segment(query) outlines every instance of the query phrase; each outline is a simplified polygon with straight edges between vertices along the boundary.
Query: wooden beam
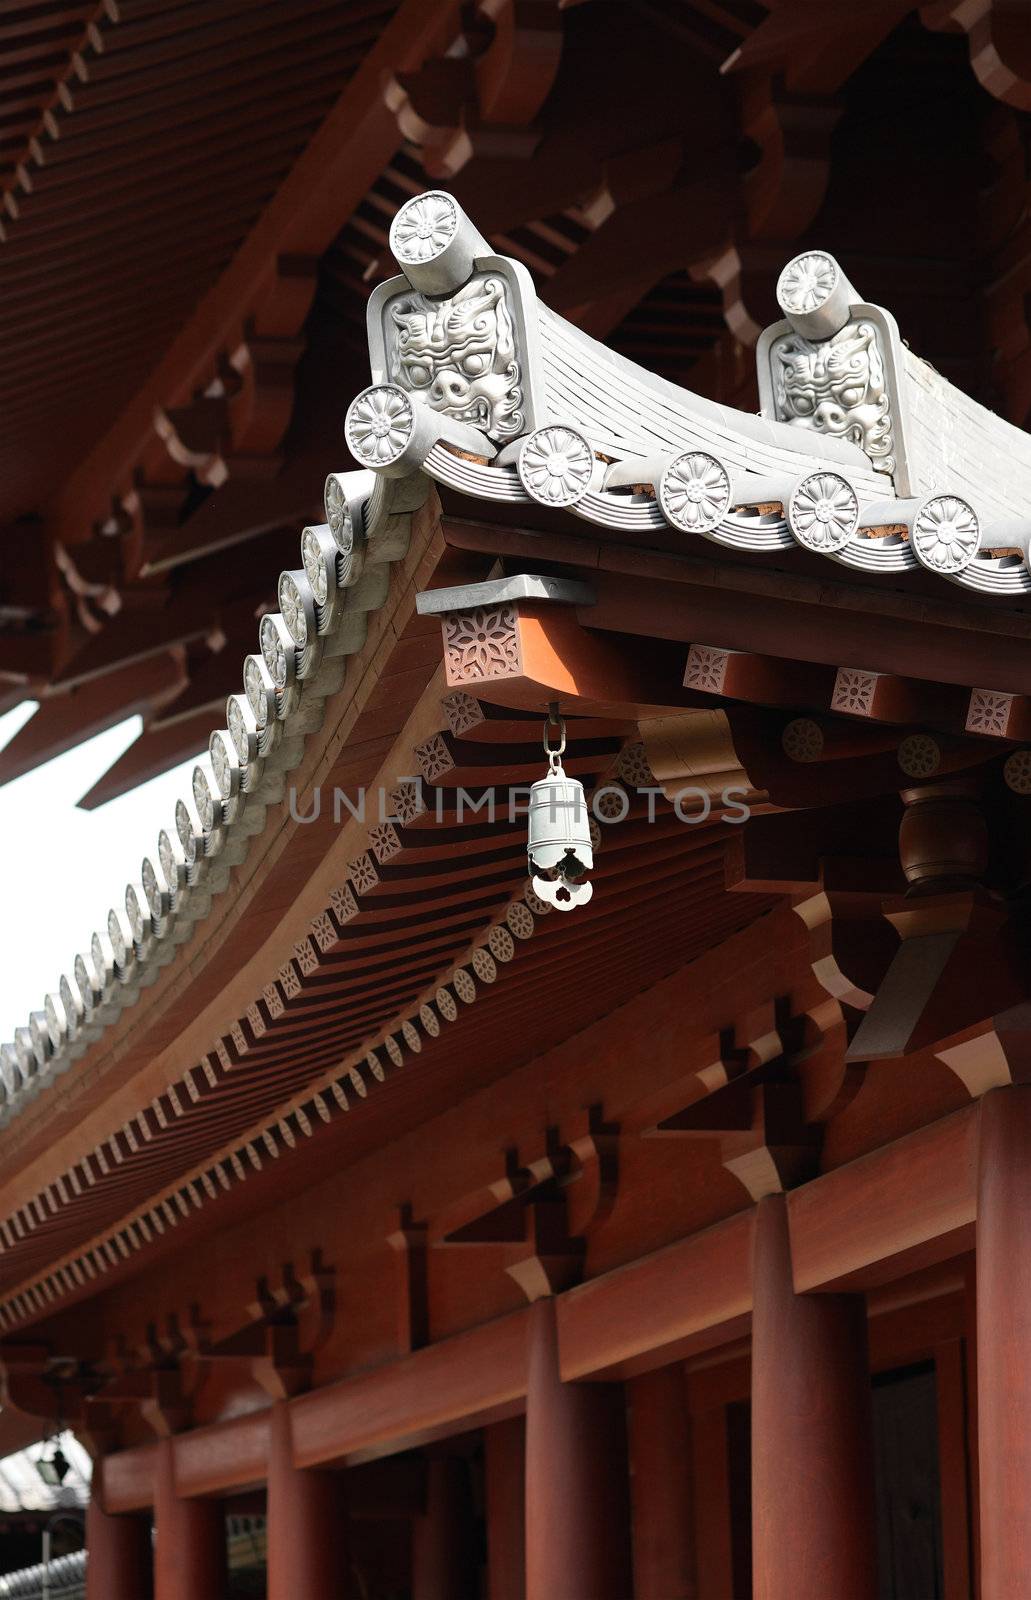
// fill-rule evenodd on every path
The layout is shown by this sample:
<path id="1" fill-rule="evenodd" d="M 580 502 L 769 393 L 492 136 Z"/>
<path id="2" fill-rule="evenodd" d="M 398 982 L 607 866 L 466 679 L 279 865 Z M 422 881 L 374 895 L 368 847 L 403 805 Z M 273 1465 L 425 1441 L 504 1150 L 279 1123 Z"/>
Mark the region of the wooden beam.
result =
<path id="1" fill-rule="evenodd" d="M 810 1182 L 787 1197 L 795 1288 L 800 1292 L 871 1286 L 957 1254 L 971 1246 L 976 1209 L 976 1157 L 977 1109 L 972 1105 Z"/>
<path id="2" fill-rule="evenodd" d="M 456 0 L 404 0 L 250 232 L 239 252 L 111 429 L 68 478 L 54 507 L 58 536 L 72 543 L 87 537 L 94 520 L 105 515 L 112 491 L 127 483 L 138 456 L 152 436 L 154 409 L 185 404 L 209 379 L 221 352 L 241 343 L 247 318 L 261 315 L 263 299 L 271 286 L 269 265 L 285 254 L 319 257 L 364 197 L 399 145 L 401 134 L 384 95 L 384 81 L 400 72 L 415 71 L 429 55 L 446 50 L 458 29 Z"/>
<path id="3" fill-rule="evenodd" d="M 488 1420 L 497 1420 L 522 1409 L 527 1383 L 528 1311 L 489 1323 L 426 1348 L 388 1366 L 302 1396 L 292 1402 L 296 1465 L 312 1466 L 334 1461 L 352 1463 L 394 1453 Z"/>
<path id="4" fill-rule="evenodd" d="M 136 713 L 151 714 L 179 693 L 186 685 L 185 659 L 182 650 L 175 649 L 156 655 L 41 700 L 36 711 L 0 752 L 0 784 L 8 782 Z"/>
<path id="5" fill-rule="evenodd" d="M 213 720 L 209 707 L 173 723 L 155 729 L 144 729 L 137 738 L 77 802 L 85 810 L 93 810 L 182 761 L 203 753 L 207 746 Z"/>
<path id="6" fill-rule="evenodd" d="M 977 1204 L 976 1169 L 977 1108 L 970 1106 L 806 1184 L 785 1197 L 796 1293 L 838 1292 L 875 1286 L 970 1249 Z M 752 1310 L 752 1251 L 757 1207 L 749 1207 L 722 1222 L 553 1298 L 561 1381 L 625 1379 L 729 1342 L 747 1331 Z M 529 1307 L 290 1401 L 295 1465 L 302 1468 L 365 1462 L 522 1412 L 527 1394 Z M 176 1488 L 186 1498 L 218 1495 L 262 1483 L 268 1471 L 269 1415 L 268 1410 L 180 1435 L 174 1440 Z M 154 1502 L 158 1447 L 146 1446 L 107 1456 L 100 1471 L 105 1505 L 110 1514 L 136 1511 Z"/>
<path id="7" fill-rule="evenodd" d="M 1007 693 L 1031 695 L 1031 668 L 1025 643 L 1031 636 L 1031 618 L 1019 611 L 927 595 L 920 573 L 907 574 L 906 589 L 767 570 L 717 556 L 696 556 L 599 542 L 586 536 L 549 535 L 549 553 L 568 568 L 567 577 L 590 576 L 596 603 L 579 614 L 589 628 L 690 643 L 697 639 L 720 638 L 721 647 L 775 656 L 783 653 L 785 640 L 790 638 L 793 659 L 835 667 L 875 668 L 901 676 L 971 687 L 973 683 Z M 449 514 L 442 523 L 445 538 L 453 547 L 516 558 L 532 570 L 540 561 L 540 531 L 462 520 Z"/>
<path id="8" fill-rule="evenodd" d="M 592 1377 L 623 1378 L 727 1341 L 742 1332 L 751 1309 L 750 1256 L 754 1211 L 750 1209 L 615 1271 L 567 1292 L 557 1300 L 561 1369 L 564 1380 Z"/>

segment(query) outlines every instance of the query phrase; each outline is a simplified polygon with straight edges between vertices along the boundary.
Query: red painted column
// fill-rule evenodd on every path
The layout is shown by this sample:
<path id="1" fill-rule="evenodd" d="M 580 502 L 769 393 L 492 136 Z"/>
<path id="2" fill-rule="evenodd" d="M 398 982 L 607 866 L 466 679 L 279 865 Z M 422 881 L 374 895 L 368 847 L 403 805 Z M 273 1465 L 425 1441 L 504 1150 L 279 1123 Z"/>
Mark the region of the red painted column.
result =
<path id="1" fill-rule="evenodd" d="M 1013 1600 L 1031 1593 L 1031 1250 L 1031 1087 L 1015 1086 L 989 1092 L 981 1103 L 976 1248 L 977 1396 L 981 1600 Z"/>
<path id="2" fill-rule="evenodd" d="M 290 1413 L 286 1402 L 279 1401 L 272 1407 L 267 1488 L 267 1600 L 297 1600 L 301 1596 L 330 1596 L 344 1600 L 351 1593 L 347 1549 L 347 1523 L 342 1475 L 328 1471 L 296 1468 L 293 1459 Z"/>
<path id="3" fill-rule="evenodd" d="M 634 1600 L 695 1600 L 696 1592 L 692 1479 L 693 1475 L 691 1427 L 687 1409 L 686 1382 L 682 1367 L 676 1363 L 631 1380 L 626 1387 L 632 1516 Z"/>
<path id="4" fill-rule="evenodd" d="M 99 1497 L 100 1467 L 98 1462 L 95 1472 L 95 1488 L 87 1508 L 86 1521 L 87 1566 L 86 1587 L 87 1600 L 147 1600 L 153 1593 L 151 1533 L 150 1518 L 138 1515 L 108 1515 L 102 1508 Z"/>
<path id="5" fill-rule="evenodd" d="M 632 1593 L 623 1390 L 620 1385 L 562 1383 L 559 1372 L 557 1331 L 554 1302 L 544 1298 L 532 1306 L 526 1422 L 526 1600 L 625 1600 Z"/>
<path id="6" fill-rule="evenodd" d="M 878 1591 L 865 1307 L 862 1296 L 796 1294 L 793 1288 L 787 1215 L 783 1195 L 759 1201 L 754 1239 L 752 1361 L 752 1478 L 753 1596 L 758 1600 L 872 1600 Z"/>
<path id="7" fill-rule="evenodd" d="M 220 1500 L 180 1499 L 175 1488 L 174 1440 L 164 1439 L 159 1444 L 155 1491 L 155 1600 L 225 1600 L 227 1589 L 226 1541 L 224 1512 Z"/>
<path id="8" fill-rule="evenodd" d="M 525 1457 L 525 1425 L 523 1417 L 517 1417 L 484 1428 L 485 1464 L 485 1489 L 488 1567 L 488 1600 L 523 1600 L 525 1589 L 525 1530 L 524 1507 Z"/>
<path id="9" fill-rule="evenodd" d="M 478 1590 L 472 1502 L 467 1461 L 460 1458 L 441 1455 L 431 1455 L 427 1463 L 427 1496 L 425 1512 L 414 1519 L 412 1531 L 412 1600 L 475 1600 Z"/>

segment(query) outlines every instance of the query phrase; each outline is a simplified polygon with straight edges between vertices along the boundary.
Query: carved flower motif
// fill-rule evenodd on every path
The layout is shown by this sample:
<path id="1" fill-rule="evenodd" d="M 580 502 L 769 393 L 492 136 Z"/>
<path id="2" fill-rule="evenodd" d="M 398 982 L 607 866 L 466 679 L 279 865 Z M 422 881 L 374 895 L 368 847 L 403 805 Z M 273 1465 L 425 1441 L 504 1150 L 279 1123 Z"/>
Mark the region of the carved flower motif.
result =
<path id="1" fill-rule="evenodd" d="M 691 645 L 685 676 L 685 687 L 702 692 L 721 694 L 723 689 L 729 657 L 728 651 L 700 645 Z"/>
<path id="2" fill-rule="evenodd" d="M 1003 769 L 1004 778 L 1009 788 L 1016 793 L 1024 795 L 1031 793 L 1031 750 L 1025 748 L 1014 751 L 1008 756 Z"/>
<path id="3" fill-rule="evenodd" d="M 196 853 L 196 840 L 194 832 L 192 819 L 185 802 L 180 799 L 176 802 L 175 813 L 175 821 L 176 829 L 187 863 L 193 863 Z"/>
<path id="4" fill-rule="evenodd" d="M 349 552 L 353 543 L 353 528 L 346 493 L 341 477 L 335 473 L 330 473 L 326 480 L 324 491 L 324 504 L 326 519 L 335 542 L 342 551 Z"/>
<path id="5" fill-rule="evenodd" d="M 379 385 L 363 390 L 350 405 L 345 422 L 345 433 L 354 457 L 371 467 L 384 466 L 395 462 L 403 453 L 410 440 L 414 427 L 412 405 L 401 389 L 391 385 Z"/>
<path id="6" fill-rule="evenodd" d="M 458 221 L 457 208 L 447 195 L 434 191 L 419 196 L 406 203 L 397 214 L 391 229 L 391 249 L 400 263 L 423 263 L 440 255 L 454 236 Z"/>
<path id="7" fill-rule="evenodd" d="M 233 786 L 233 767 L 224 738 L 220 732 L 214 732 L 209 741 L 209 757 L 217 786 L 223 798 L 230 798 Z"/>
<path id="8" fill-rule="evenodd" d="M 593 469 L 593 454 L 587 440 L 578 432 L 559 424 L 535 430 L 522 444 L 518 461 L 518 472 L 524 488 L 533 498 L 546 505 L 559 506 L 571 505 L 580 499 L 588 489 Z"/>
<path id="9" fill-rule="evenodd" d="M 449 676 L 452 680 L 467 681 L 511 674 L 519 671 L 519 647 L 513 610 L 509 605 L 482 607 L 466 612 L 452 614 L 444 619 L 444 640 Z"/>
<path id="10" fill-rule="evenodd" d="M 203 829 L 207 833 L 215 827 L 215 807 L 214 800 L 208 780 L 201 766 L 195 766 L 192 775 L 192 791 L 197 813 Z"/>
<path id="11" fill-rule="evenodd" d="M 297 648 L 303 650 L 307 642 L 307 623 L 302 595 L 295 580 L 289 572 L 282 572 L 280 576 L 278 586 L 278 597 L 282 616 L 288 632 Z"/>
<path id="12" fill-rule="evenodd" d="M 67 1028 L 67 1023 L 62 1011 L 59 1011 L 53 994 L 48 994 L 45 999 L 44 1008 L 47 1032 L 52 1046 L 55 1051 L 61 1048 Z"/>
<path id="13" fill-rule="evenodd" d="M 818 472 L 805 478 L 795 488 L 788 506 L 788 520 L 791 531 L 798 542 L 807 548 L 824 553 L 838 550 L 848 543 L 857 529 L 859 520 L 859 503 L 855 491 L 845 478 L 834 472 Z"/>
<path id="14" fill-rule="evenodd" d="M 90 975 L 84 956 L 80 955 L 76 956 L 73 969 L 73 976 L 80 995 L 84 1012 L 88 1013 L 92 1010 L 95 1002 L 95 997 L 99 995 L 101 985 Z"/>
<path id="15" fill-rule="evenodd" d="M 243 677 L 246 697 L 255 719 L 258 730 L 264 729 L 270 714 L 270 692 L 266 688 L 258 658 L 250 654 L 245 660 Z"/>
<path id="16" fill-rule="evenodd" d="M 787 724 L 782 733 L 782 748 L 790 759 L 802 763 L 817 761 L 822 757 L 824 745 L 824 736 L 819 724 L 812 718 L 796 718 Z"/>
<path id="17" fill-rule="evenodd" d="M 442 987 L 437 990 L 435 997 L 435 1002 L 442 1017 L 447 1021 L 453 1021 L 457 1018 L 458 1010 L 454 997 L 447 988 Z"/>
<path id="18" fill-rule="evenodd" d="M 227 728 L 241 765 L 246 765 L 251 756 L 252 748 L 251 734 L 248 728 L 241 698 L 235 695 L 230 695 L 227 700 Z"/>
<path id="19" fill-rule="evenodd" d="M 926 568 L 943 573 L 956 573 L 964 569 L 976 555 L 980 539 L 979 521 L 971 506 L 955 495 L 941 495 L 927 501 L 918 513 L 913 524 L 911 539 L 915 555 Z"/>
<path id="20" fill-rule="evenodd" d="M 287 680 L 287 664 L 284 644 L 272 615 L 267 613 L 261 620 L 259 631 L 259 639 L 262 656 L 269 674 L 275 684 L 280 688 L 284 688 Z"/>
<path id="21" fill-rule="evenodd" d="M 678 457 L 665 468 L 659 487 L 660 506 L 668 521 L 679 530 L 698 533 L 707 532 L 718 526 L 729 508 L 731 496 L 729 476 L 722 464 L 714 457 L 702 451 L 692 451 Z"/>
<path id="22" fill-rule="evenodd" d="M 173 849 L 172 842 L 167 830 L 162 829 L 158 837 L 158 855 L 160 867 L 169 891 L 174 891 L 180 886 L 183 876 L 183 871 L 179 861 Z"/>
<path id="23" fill-rule="evenodd" d="M 59 998 L 64 1009 L 70 1037 L 74 1038 L 77 1031 L 77 1025 L 84 1009 L 82 1000 L 78 998 L 70 980 L 66 975 L 62 975 L 59 982 Z"/>
<path id="24" fill-rule="evenodd" d="M 162 916 L 167 908 L 167 896 L 159 881 L 153 864 L 149 858 L 144 858 L 141 870 L 141 882 L 152 917 L 156 920 Z"/>
<path id="25" fill-rule="evenodd" d="M 476 985 L 470 973 L 463 966 L 455 969 L 451 980 L 456 993 L 464 1003 L 469 1004 L 473 1003 L 477 996 Z"/>
<path id="26" fill-rule="evenodd" d="M 481 947 L 473 951 L 472 964 L 475 974 L 483 983 L 493 983 L 497 977 L 497 966 L 489 950 Z"/>
<path id="27" fill-rule="evenodd" d="M 138 943 L 143 941 L 146 933 L 145 922 L 141 905 L 135 887 L 129 884 L 125 892 L 125 903 L 126 913 L 133 939 Z"/>
<path id="28" fill-rule="evenodd" d="M 1014 696 L 994 691 L 976 689 L 972 691 L 966 723 L 968 731 L 1000 736 L 1005 736 L 1007 729 Z"/>
<path id="29" fill-rule="evenodd" d="M 821 252 L 807 252 L 796 257 L 783 269 L 777 287 L 777 298 L 785 312 L 804 313 L 815 310 L 825 302 L 833 290 L 837 279 L 837 268 L 832 259 Z"/>
<path id="30" fill-rule="evenodd" d="M 938 771 L 941 764 L 941 749 L 936 740 L 929 735 L 919 733 L 909 735 L 900 743 L 897 753 L 898 764 L 906 775 L 913 778 L 922 778 L 931 776 Z"/>
<path id="31" fill-rule="evenodd" d="M 831 706 L 831 710 L 868 716 L 872 707 L 878 680 L 877 674 L 854 669 L 841 668 L 837 671 Z"/>
<path id="32" fill-rule="evenodd" d="M 115 960 L 120 966 L 125 964 L 127 957 L 127 944 L 121 922 L 116 912 L 112 909 L 108 914 L 107 925 L 107 932 Z"/>
<path id="33" fill-rule="evenodd" d="M 313 528 L 307 527 L 302 534 L 301 547 L 302 564 L 317 604 L 325 606 L 328 596 L 328 574 L 317 534 Z"/>

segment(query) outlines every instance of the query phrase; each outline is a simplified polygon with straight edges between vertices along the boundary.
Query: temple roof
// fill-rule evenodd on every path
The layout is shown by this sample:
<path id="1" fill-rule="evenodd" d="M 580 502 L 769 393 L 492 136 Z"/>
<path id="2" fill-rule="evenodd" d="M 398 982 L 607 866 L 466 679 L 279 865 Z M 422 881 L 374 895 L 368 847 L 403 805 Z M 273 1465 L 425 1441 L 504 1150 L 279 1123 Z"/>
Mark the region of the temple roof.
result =
<path id="1" fill-rule="evenodd" d="M 1023 597 L 1029 585 L 1026 433 L 971 397 L 907 346 L 891 312 L 857 292 L 858 268 L 815 243 L 763 269 L 779 293 L 780 318 L 758 336 L 750 375 L 711 394 L 659 371 L 604 282 L 606 210 L 585 206 L 575 176 L 532 201 L 523 195 L 518 226 L 488 226 L 451 188 L 422 189 L 411 153 L 396 151 L 399 119 L 435 169 L 459 159 L 466 124 L 431 121 L 414 62 L 440 46 L 430 25 L 390 27 L 331 116 L 375 123 L 367 169 L 350 177 L 355 211 L 341 233 L 327 195 L 354 154 L 336 128 L 285 181 L 267 233 L 244 242 L 174 359 L 139 390 L 48 510 L 48 547 L 87 640 L 78 636 L 57 675 L 97 696 L 90 718 L 124 709 L 127 672 L 143 702 L 165 707 L 187 748 L 206 745 L 189 792 L 167 818 L 134 882 L 100 915 L 90 950 L 67 953 L 63 972 L 1 1053 L 3 1138 L 20 1145 L 5 1216 L 0 1328 L 16 1329 L 126 1271 L 215 1202 L 244 1208 L 270 1167 L 302 1140 L 329 1160 L 385 1128 L 375 1088 L 403 1064 L 393 1115 L 412 1119 L 442 1088 L 426 1086 L 437 1039 L 448 1033 L 450 1070 L 465 1082 L 483 1072 L 482 1039 L 502 1037 L 491 1070 L 517 1059 L 507 1023 L 528 1027 L 542 1003 L 586 1026 L 624 988 L 692 959 L 769 908 L 761 890 L 734 894 L 735 845 L 699 831 L 696 849 L 642 824 L 648 792 L 672 797 L 681 711 L 712 736 L 714 772 L 744 773 L 705 696 L 764 708 L 828 703 L 844 718 L 882 696 L 898 728 L 918 727 L 908 752 L 859 739 L 874 798 L 940 761 L 985 765 L 1025 737 L 1030 683 Z M 540 767 L 540 715 L 563 694 L 570 708 L 570 766 L 591 787 L 613 778 L 631 796 L 598 868 L 618 886 L 625 959 L 600 895 L 574 940 L 526 884 L 523 823 L 493 826 L 461 813 L 459 795 L 493 784 L 530 781 Z M 831 745 L 851 730 L 795 717 L 774 742 L 780 763 L 836 767 Z M 563 691 L 523 670 L 520 606 L 539 640 L 576 639 Z M 375 782 L 390 804 L 382 817 L 298 815 L 318 791 Z M 512 159 L 513 124 L 486 119 L 470 191 Z M 332 284 L 313 302 L 314 259 L 352 290 L 356 260 L 366 283 L 331 319 Z M 406 68 L 392 93 L 388 127 L 375 77 L 393 49 Z M 147 770 L 154 719 L 133 759 L 96 798 Z M 804 775 L 789 767 L 777 805 L 799 804 Z M 582 962 L 594 974 L 573 1005 L 565 975 Z M 443 651 L 427 591 L 447 590 Z M 349 1108 L 371 1097 L 357 1134 L 338 1131 Z M 570 25 L 583 53 L 598 48 L 590 21 Z M 442 799 L 444 833 L 430 833 L 427 797 Z M 354 304 L 369 305 L 366 336 L 354 347 Z M 598 299 L 584 300 L 583 273 L 603 273 Z M 85 553 L 117 549 L 116 574 Z M 523 701 L 512 701 L 505 675 L 524 676 Z M 503 669 L 462 675 L 480 655 Z"/>

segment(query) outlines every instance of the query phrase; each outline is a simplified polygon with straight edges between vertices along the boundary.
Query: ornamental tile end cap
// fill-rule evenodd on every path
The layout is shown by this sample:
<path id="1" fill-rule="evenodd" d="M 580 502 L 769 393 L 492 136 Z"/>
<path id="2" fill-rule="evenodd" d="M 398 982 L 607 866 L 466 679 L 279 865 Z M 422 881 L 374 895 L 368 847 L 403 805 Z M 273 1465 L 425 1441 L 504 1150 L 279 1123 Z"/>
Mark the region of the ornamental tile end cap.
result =
<path id="1" fill-rule="evenodd" d="M 808 250 L 793 257 L 781 271 L 776 289 L 778 303 L 795 332 L 808 339 L 819 341 L 830 338 L 849 323 L 852 305 L 860 301 L 860 297 L 833 256 L 821 250 Z"/>
<path id="2" fill-rule="evenodd" d="M 415 196 L 404 204 L 394 218 L 389 235 L 390 248 L 412 286 L 423 293 L 437 295 L 452 293 L 466 283 L 474 271 L 476 259 L 492 255 L 490 247 L 452 196 L 442 190 L 431 190 Z"/>

